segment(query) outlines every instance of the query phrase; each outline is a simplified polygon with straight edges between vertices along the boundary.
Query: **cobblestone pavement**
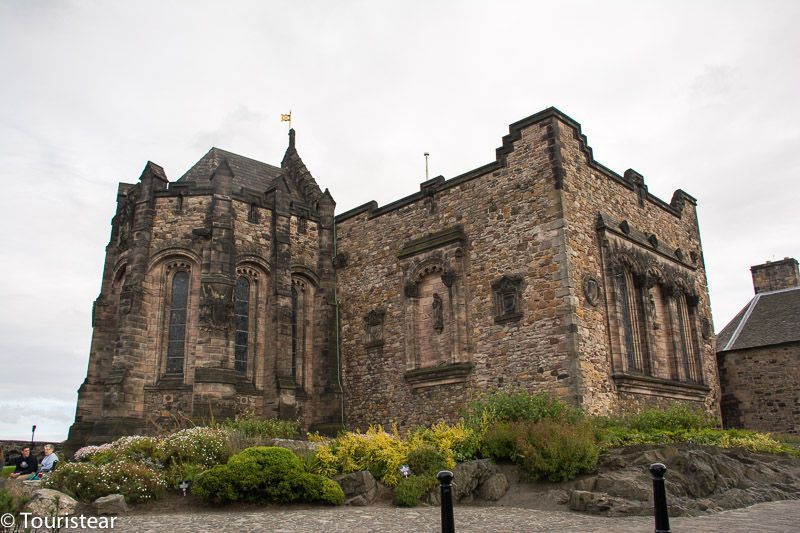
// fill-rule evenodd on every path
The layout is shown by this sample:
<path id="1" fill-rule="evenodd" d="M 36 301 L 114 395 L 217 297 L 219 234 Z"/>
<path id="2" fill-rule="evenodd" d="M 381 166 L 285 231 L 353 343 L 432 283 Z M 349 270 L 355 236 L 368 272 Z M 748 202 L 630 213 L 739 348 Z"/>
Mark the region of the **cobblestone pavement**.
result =
<path id="1" fill-rule="evenodd" d="M 234 512 L 213 512 L 134 515 L 119 517 L 114 532 L 158 532 L 179 533 L 214 532 L 343 532 L 354 533 L 378 531 L 383 532 L 435 532 L 440 530 L 440 511 L 438 507 L 407 509 L 379 506 L 370 507 L 267 509 L 260 511 Z M 653 518 L 640 517 L 608 518 L 565 512 L 554 512 L 505 507 L 479 507 L 457 506 L 455 510 L 457 532 L 605 532 L 625 533 L 654 531 Z M 693 518 L 672 518 L 672 532 L 695 532 L 762 533 L 800 531 L 800 501 L 793 500 L 759 504 L 752 507 Z"/>

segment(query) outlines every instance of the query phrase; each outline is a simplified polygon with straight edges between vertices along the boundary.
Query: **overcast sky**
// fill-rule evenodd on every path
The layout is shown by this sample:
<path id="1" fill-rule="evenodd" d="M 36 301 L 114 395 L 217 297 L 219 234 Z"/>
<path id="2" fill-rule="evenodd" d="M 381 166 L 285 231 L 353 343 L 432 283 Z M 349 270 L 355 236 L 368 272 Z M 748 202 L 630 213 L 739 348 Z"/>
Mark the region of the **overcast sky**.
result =
<path id="1" fill-rule="evenodd" d="M 0 205 L 2 272 L 0 279 L 0 438 L 29 438 L 32 423 L 42 439 L 62 440 L 73 419 L 78 387 L 85 376 L 91 333 L 91 302 L 97 297 L 118 182 L 135 182 L 148 159 L 163 166 L 171 180 L 177 179 L 212 146 L 278 165 L 288 142 L 279 114 L 292 110 L 299 152 L 323 189 L 331 189 L 339 213 L 373 199 L 381 205 L 416 191 L 424 176 L 423 152 L 430 152 L 431 174 L 450 178 L 491 161 L 510 123 L 554 105 L 581 123 L 597 160 L 619 173 L 630 167 L 644 175 L 650 191 L 668 202 L 677 187 L 697 197 L 715 327 L 718 332 L 753 295 L 749 266 L 787 256 L 800 258 L 800 60 L 800 1 L 535 2 L 467 1 L 212 2 L 0 1 Z"/>

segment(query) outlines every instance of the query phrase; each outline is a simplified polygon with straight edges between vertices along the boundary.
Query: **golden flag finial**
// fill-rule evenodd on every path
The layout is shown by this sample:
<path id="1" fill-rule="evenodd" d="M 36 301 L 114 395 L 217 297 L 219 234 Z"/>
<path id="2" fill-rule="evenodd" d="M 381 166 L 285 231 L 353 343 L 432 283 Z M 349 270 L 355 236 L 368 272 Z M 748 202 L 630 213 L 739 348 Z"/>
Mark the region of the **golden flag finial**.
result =
<path id="1" fill-rule="evenodd" d="M 281 122 L 289 122 L 289 126 L 291 130 L 291 111 L 287 114 L 281 114 Z"/>

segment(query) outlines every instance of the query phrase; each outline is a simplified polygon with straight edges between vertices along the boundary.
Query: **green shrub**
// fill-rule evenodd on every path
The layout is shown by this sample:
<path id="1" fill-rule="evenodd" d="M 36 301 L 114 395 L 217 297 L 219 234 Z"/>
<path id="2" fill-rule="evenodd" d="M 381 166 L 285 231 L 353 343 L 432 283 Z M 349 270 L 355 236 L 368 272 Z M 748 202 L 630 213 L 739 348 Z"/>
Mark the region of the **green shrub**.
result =
<path id="1" fill-rule="evenodd" d="M 198 475 L 191 487 L 191 492 L 200 498 L 218 504 L 225 504 L 239 500 L 239 493 L 237 489 L 238 481 L 228 465 L 219 465 L 204 471 Z"/>
<path id="2" fill-rule="evenodd" d="M 236 501 L 269 502 L 284 503 L 298 501 L 326 503 L 338 505 L 344 503 L 344 494 L 338 484 L 322 476 L 306 472 L 302 461 L 289 450 L 276 447 L 254 447 L 232 456 L 226 465 L 220 465 L 200 473 L 196 478 L 191 491 L 200 498 L 220 504 Z"/>
<path id="3" fill-rule="evenodd" d="M 635 414 L 626 416 L 621 419 L 619 424 L 630 429 L 645 432 L 692 430 L 710 429 L 718 426 L 718 421 L 706 411 L 690 405 L 678 403 L 674 403 L 664 409 L 658 408 L 646 408 Z"/>
<path id="4" fill-rule="evenodd" d="M 10 514 L 17 517 L 22 510 L 26 502 L 26 500 L 17 499 L 4 489 L 0 489 L 0 515 Z"/>
<path id="5" fill-rule="evenodd" d="M 569 425 L 546 419 L 535 423 L 524 425 L 524 433 L 517 437 L 515 444 L 514 459 L 520 466 L 524 475 L 532 481 L 544 477 L 553 482 L 569 480 L 579 474 L 593 470 L 596 466 L 599 453 L 599 449 L 595 443 L 593 431 L 588 423 L 580 423 Z"/>
<path id="6" fill-rule="evenodd" d="M 482 437 L 480 447 L 480 452 L 483 457 L 490 457 L 497 460 L 507 460 L 513 458 L 516 439 L 520 434 L 522 424 L 518 423 L 499 422 L 492 425 L 485 431 Z"/>
<path id="7" fill-rule="evenodd" d="M 578 409 L 572 407 L 562 401 L 543 392 L 534 394 L 526 391 L 510 391 L 500 390 L 487 395 L 480 399 L 470 403 L 464 412 L 464 416 L 469 426 L 483 429 L 497 422 L 513 422 L 517 421 L 536 422 L 545 419 L 574 422 L 583 418 L 583 413 Z"/>
<path id="8" fill-rule="evenodd" d="M 431 445 L 421 445 L 408 453 L 407 459 L 407 463 L 412 473 L 417 475 L 426 476 L 434 476 L 440 471 L 448 468 L 446 458 L 439 449 Z"/>
<path id="9" fill-rule="evenodd" d="M 422 497 L 436 486 L 436 479 L 430 476 L 424 476 L 412 475 L 401 480 L 394 489 L 393 500 L 394 504 L 401 507 L 413 507 L 418 505 Z"/>
<path id="10" fill-rule="evenodd" d="M 166 483 L 161 473 L 140 464 L 127 462 L 118 462 L 98 466 L 91 463 L 67 463 L 59 466 L 44 483 L 45 486 L 67 493 L 79 500 L 86 502 L 91 502 L 100 497 L 117 493 L 122 494 L 128 502 L 133 503 L 156 498 L 166 487 Z"/>
<path id="11" fill-rule="evenodd" d="M 200 473 L 206 470 L 205 466 L 189 463 L 180 463 L 172 465 L 163 471 L 163 475 L 168 488 L 178 491 L 180 483 L 184 480 L 191 482 L 193 482 Z"/>
<path id="12" fill-rule="evenodd" d="M 279 438 L 294 439 L 299 436 L 299 423 L 295 421 L 272 419 L 263 420 L 258 418 L 252 414 L 247 414 L 235 420 L 227 420 L 220 426 L 229 431 L 238 433 L 242 438 L 251 439 L 264 439 Z"/>

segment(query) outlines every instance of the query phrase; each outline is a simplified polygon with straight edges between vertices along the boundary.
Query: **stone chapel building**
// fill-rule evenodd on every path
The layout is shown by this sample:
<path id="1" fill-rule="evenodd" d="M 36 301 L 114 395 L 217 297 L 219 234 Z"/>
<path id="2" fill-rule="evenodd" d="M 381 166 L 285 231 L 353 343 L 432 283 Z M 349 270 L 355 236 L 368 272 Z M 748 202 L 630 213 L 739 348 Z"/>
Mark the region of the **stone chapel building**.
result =
<path id="1" fill-rule="evenodd" d="M 170 183 L 161 167 L 148 162 L 137 184 L 120 184 L 100 294 L 93 307 L 93 336 L 87 377 L 80 388 L 76 417 L 69 436 L 71 446 L 104 441 L 126 434 L 153 432 L 183 419 L 220 419 L 249 409 L 262 417 L 299 418 L 305 427 L 323 428 L 328 424 L 353 427 L 396 421 L 404 426 L 454 419 L 467 401 L 486 391 L 507 387 L 550 392 L 592 412 L 609 413 L 655 402 L 691 401 L 717 414 L 719 393 L 708 292 L 694 198 L 678 189 L 668 204 L 648 192 L 643 176 L 630 169 L 621 176 L 595 161 L 578 122 L 552 107 L 511 125 L 494 162 L 447 180 L 440 176 L 422 183 L 418 192 L 379 208 L 374 201 L 335 216 L 332 194 L 321 190 L 296 151 L 294 130 L 280 168 L 213 148 L 179 179 Z"/>

